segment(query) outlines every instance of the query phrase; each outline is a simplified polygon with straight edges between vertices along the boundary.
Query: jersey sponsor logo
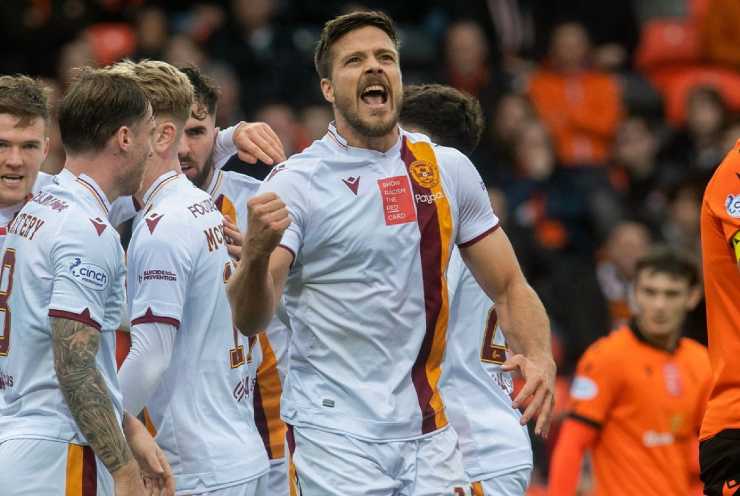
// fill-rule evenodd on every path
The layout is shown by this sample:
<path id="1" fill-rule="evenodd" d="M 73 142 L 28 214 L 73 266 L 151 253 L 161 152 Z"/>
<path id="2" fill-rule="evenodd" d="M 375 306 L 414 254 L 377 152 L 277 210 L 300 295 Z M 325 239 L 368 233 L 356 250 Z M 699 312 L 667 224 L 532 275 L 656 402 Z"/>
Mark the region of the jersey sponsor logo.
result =
<path id="1" fill-rule="evenodd" d="M 671 363 L 669 363 L 664 366 L 663 371 L 666 388 L 669 393 L 674 396 L 680 396 L 682 389 L 682 385 L 681 380 L 680 373 L 676 365 Z"/>
<path id="2" fill-rule="evenodd" d="M 349 176 L 351 177 L 345 178 L 343 178 L 342 181 L 350 190 L 353 194 L 354 193 L 356 197 L 358 193 L 359 184 L 360 180 L 360 176 L 354 177 Z"/>
<path id="3" fill-rule="evenodd" d="M 736 218 L 740 218 L 740 194 L 735 195 L 729 194 L 726 199 L 725 203 L 725 207 L 727 212 L 731 217 Z"/>
<path id="4" fill-rule="evenodd" d="M 163 215 L 164 214 L 158 214 L 153 212 L 145 218 L 146 225 L 152 235 Z"/>
<path id="5" fill-rule="evenodd" d="M 427 194 L 415 193 L 415 199 L 416 203 L 422 203 L 431 204 L 436 202 L 441 199 L 445 198 L 444 192 L 440 191 L 435 192 Z"/>
<path id="6" fill-rule="evenodd" d="M 643 434 L 643 442 L 644 446 L 649 447 L 656 447 L 670 445 L 675 443 L 675 439 L 672 433 L 648 431 Z"/>
<path id="7" fill-rule="evenodd" d="M 736 494 L 740 488 L 740 482 L 733 480 L 729 480 L 724 483 L 723 487 L 722 496 L 732 496 Z"/>
<path id="8" fill-rule="evenodd" d="M 407 176 L 397 176 L 377 180 L 380 191 L 383 205 L 383 209 L 386 225 L 393 225 L 407 223 L 416 221 L 416 212 L 414 207 L 411 189 Z"/>
<path id="9" fill-rule="evenodd" d="M 203 231 L 208 245 L 209 252 L 216 250 L 219 246 L 225 243 L 225 237 L 223 227 L 220 223 L 219 225 L 211 227 Z"/>
<path id="10" fill-rule="evenodd" d="M 52 210 L 57 212 L 61 212 L 70 206 L 65 201 L 58 198 L 52 194 L 41 191 L 34 195 L 31 201 L 50 208 Z"/>
<path id="11" fill-rule="evenodd" d="M 589 400 L 595 398 L 598 393 L 598 385 L 591 379 L 584 376 L 576 376 L 573 381 L 570 393 L 573 398 L 579 400 Z"/>
<path id="12" fill-rule="evenodd" d="M 285 169 L 287 164 L 283 163 L 278 165 L 274 167 L 265 179 L 265 182 L 269 182 L 277 173 Z"/>
<path id="13" fill-rule="evenodd" d="M 241 379 L 232 390 L 232 394 L 235 400 L 239 402 L 251 396 L 254 390 L 256 383 L 256 378 L 254 377 L 246 376 Z"/>
<path id="14" fill-rule="evenodd" d="M 207 199 L 193 204 L 188 206 L 187 208 L 193 216 L 195 218 L 199 217 L 218 210 L 218 208 L 211 198 L 207 198 Z"/>
<path id="15" fill-rule="evenodd" d="M 22 213 L 15 217 L 9 226 L 7 233 L 18 235 L 33 241 L 35 235 L 38 231 L 45 223 L 45 221 L 30 214 Z"/>
<path id="16" fill-rule="evenodd" d="M 4 370 L 0 369 L 0 391 L 8 389 L 13 387 L 14 383 L 14 376 L 7 374 Z"/>
<path id="17" fill-rule="evenodd" d="M 110 278 L 105 269 L 93 263 L 85 262 L 79 257 L 75 257 L 69 268 L 72 276 L 84 286 L 97 291 L 101 291 L 107 288 Z"/>
<path id="18" fill-rule="evenodd" d="M 101 236 L 107 226 L 103 220 L 99 217 L 98 217 L 94 219 L 89 219 L 92 224 L 96 230 L 98 236 Z"/>
<path id="19" fill-rule="evenodd" d="M 420 186 L 424 188 L 430 189 L 437 186 L 439 183 L 439 172 L 436 165 L 419 160 L 412 163 L 409 167 L 409 172 L 414 181 Z"/>
<path id="20" fill-rule="evenodd" d="M 177 277 L 176 273 L 167 270 L 159 269 L 146 269 L 143 273 L 138 275 L 139 283 L 146 281 L 158 281 L 175 282 L 177 281 Z"/>

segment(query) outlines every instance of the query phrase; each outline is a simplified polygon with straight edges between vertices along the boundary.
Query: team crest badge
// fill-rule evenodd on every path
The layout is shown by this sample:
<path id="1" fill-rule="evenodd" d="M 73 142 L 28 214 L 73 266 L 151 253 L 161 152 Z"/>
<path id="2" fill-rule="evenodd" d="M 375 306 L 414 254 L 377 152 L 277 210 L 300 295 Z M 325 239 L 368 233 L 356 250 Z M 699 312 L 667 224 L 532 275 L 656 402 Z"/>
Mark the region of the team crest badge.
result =
<path id="1" fill-rule="evenodd" d="M 726 199 L 725 205 L 727 213 L 734 218 L 740 218 L 740 194 L 735 195 L 729 194 Z"/>
<path id="2" fill-rule="evenodd" d="M 420 186 L 424 188 L 431 189 L 439 184 L 439 172 L 437 166 L 423 161 L 414 161 L 409 168 L 410 174 L 414 181 Z"/>

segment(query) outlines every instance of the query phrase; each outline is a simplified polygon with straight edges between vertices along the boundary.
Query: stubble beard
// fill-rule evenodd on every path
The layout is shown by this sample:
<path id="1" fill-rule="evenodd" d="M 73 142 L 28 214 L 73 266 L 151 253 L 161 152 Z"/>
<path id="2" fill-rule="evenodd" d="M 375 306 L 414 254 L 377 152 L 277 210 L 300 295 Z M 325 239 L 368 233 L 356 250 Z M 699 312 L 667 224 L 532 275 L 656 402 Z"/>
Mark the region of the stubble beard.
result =
<path id="1" fill-rule="evenodd" d="M 336 109 L 353 129 L 360 135 L 371 138 L 377 138 L 385 136 L 395 128 L 398 122 L 398 115 L 397 106 L 395 106 L 389 118 L 385 120 L 381 120 L 374 122 L 367 122 L 360 117 L 359 113 L 352 110 L 352 103 L 347 99 L 342 98 L 336 100 Z"/>

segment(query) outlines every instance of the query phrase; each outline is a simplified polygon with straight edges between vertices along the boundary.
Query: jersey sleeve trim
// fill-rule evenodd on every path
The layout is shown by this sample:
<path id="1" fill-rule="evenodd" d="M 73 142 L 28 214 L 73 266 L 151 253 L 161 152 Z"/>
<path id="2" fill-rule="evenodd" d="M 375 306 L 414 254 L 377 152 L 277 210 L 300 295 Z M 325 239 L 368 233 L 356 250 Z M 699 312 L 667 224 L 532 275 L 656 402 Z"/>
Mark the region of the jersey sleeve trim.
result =
<path id="1" fill-rule="evenodd" d="M 602 427 L 602 423 L 589 418 L 579 414 L 572 412 L 567 415 L 568 418 L 576 421 L 596 429 L 600 430 Z"/>
<path id="2" fill-rule="evenodd" d="M 466 248 L 475 244 L 490 234 L 494 232 L 500 227 L 500 223 L 497 224 L 490 228 L 486 230 L 477 236 L 470 240 L 463 243 L 458 244 L 458 248 Z"/>
<path id="3" fill-rule="evenodd" d="M 296 259 L 296 254 L 294 250 L 288 246 L 282 243 L 277 246 L 286 250 L 292 255 L 293 259 L 293 260 L 291 263 L 291 268 L 294 263 Z"/>
<path id="4" fill-rule="evenodd" d="M 162 324 L 172 325 L 175 329 L 179 330 L 180 325 L 180 321 L 178 319 L 171 317 L 155 315 L 149 306 L 143 315 L 132 320 L 131 321 L 131 326 L 143 324 L 161 323 Z"/>
<path id="5" fill-rule="evenodd" d="M 738 229 L 732 236 L 730 239 L 730 245 L 736 260 L 736 262 L 740 262 L 740 229 Z"/>
<path id="6" fill-rule="evenodd" d="M 85 308 L 81 313 L 77 313 L 63 310 L 53 309 L 49 309 L 48 316 L 50 317 L 76 321 L 89 326 L 101 332 L 101 325 L 92 318 L 89 309 Z"/>

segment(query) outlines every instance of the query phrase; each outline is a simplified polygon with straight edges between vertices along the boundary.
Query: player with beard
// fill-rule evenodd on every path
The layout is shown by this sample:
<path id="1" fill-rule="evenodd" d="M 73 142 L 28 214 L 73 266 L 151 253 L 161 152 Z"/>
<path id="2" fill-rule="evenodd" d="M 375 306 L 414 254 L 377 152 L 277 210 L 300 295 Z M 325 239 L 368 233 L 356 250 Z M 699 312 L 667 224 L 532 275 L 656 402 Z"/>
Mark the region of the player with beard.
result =
<path id="1" fill-rule="evenodd" d="M 165 483 L 168 495 L 175 492 L 167 462 L 139 420 L 124 412 L 115 366 L 114 331 L 121 320 L 124 297 L 125 265 L 119 238 L 107 219 L 112 201 L 118 196 L 132 194 L 139 186 L 152 145 L 152 108 L 140 87 L 132 79 L 102 70 L 85 69 L 71 85 L 59 108 L 60 133 L 67 153 L 66 165 L 77 169 L 81 175 L 73 181 L 55 183 L 29 200 L 8 227 L 2 258 L 2 309 L 4 329 L 0 336 L 0 458 L 4 468 L 0 473 L 0 485 L 5 495 L 57 495 L 64 488 L 67 494 L 115 494 L 119 496 L 149 494 L 139 471 L 145 472 L 148 489 L 158 492 Z"/>
<path id="2" fill-rule="evenodd" d="M 506 333 L 497 323 L 497 314 L 494 303 L 479 286 L 461 258 L 459 250 L 454 248 L 447 273 L 450 296 L 450 320 L 447 346 L 440 385 L 451 424 L 458 434 L 466 474 L 473 484 L 473 495 L 523 496 L 527 489 L 533 464 L 533 456 L 527 428 L 520 424 L 521 414 L 512 405 L 513 379 L 504 365 L 507 358 Z M 405 129 L 426 134 L 436 143 L 457 148 L 468 156 L 477 147 L 484 125 L 481 107 L 476 99 L 448 86 L 433 84 L 406 86 L 400 120 Z"/>
<path id="3" fill-rule="evenodd" d="M 541 302 L 524 278 L 505 234 L 500 228 L 477 170 L 460 151 L 431 144 L 425 136 L 406 132 L 397 126 L 402 90 L 397 37 L 391 20 L 380 12 L 354 12 L 325 24 L 314 57 L 324 98 L 333 105 L 335 120 L 324 137 L 273 170 L 250 203 L 244 255 L 229 287 L 237 327 L 249 333 L 268 324 L 283 293 L 291 323 L 290 362 L 280 409 L 287 424 L 292 491 L 305 495 L 442 495 L 471 494 L 454 433 L 448 424 L 439 384 L 449 316 L 446 270 L 453 244 L 459 245 L 464 260 L 489 296 L 497 300 L 501 325 L 509 330 L 512 347 L 521 353 L 509 360 L 527 379 L 520 400 L 532 397 L 522 419 L 526 422 L 539 412 L 536 433 L 546 433 L 550 419 L 555 372 L 550 346 L 549 323 Z"/>
<path id="4" fill-rule="evenodd" d="M 225 232 L 232 242 L 228 245 L 230 255 L 238 259 L 241 252 L 241 233 L 247 229 L 247 201 L 256 194 L 261 181 L 233 171 L 221 171 L 221 164 L 214 164 L 214 156 L 219 156 L 223 163 L 229 159 L 228 150 L 218 151 L 218 141 L 214 142 L 217 131 L 215 120 L 218 103 L 218 89 L 213 81 L 194 67 L 185 67 L 180 70 L 187 75 L 194 89 L 195 99 L 185 126 L 178 155 L 185 174 L 194 184 L 208 193 L 224 217 Z M 252 346 L 259 346 L 259 353 L 253 353 L 252 358 L 257 369 L 253 397 L 252 395 L 255 422 L 270 460 L 269 488 L 267 494 L 284 495 L 289 494 L 286 460 L 284 451 L 286 426 L 280 418 L 279 407 L 287 355 L 288 328 L 275 317 L 265 332 L 259 334 Z"/>
<path id="5" fill-rule="evenodd" d="M 39 172 L 40 168 L 48 153 L 49 146 L 48 127 L 49 113 L 47 91 L 41 83 L 27 76 L 0 76 L 0 246 L 6 233 L 7 226 L 28 199 Z"/>

